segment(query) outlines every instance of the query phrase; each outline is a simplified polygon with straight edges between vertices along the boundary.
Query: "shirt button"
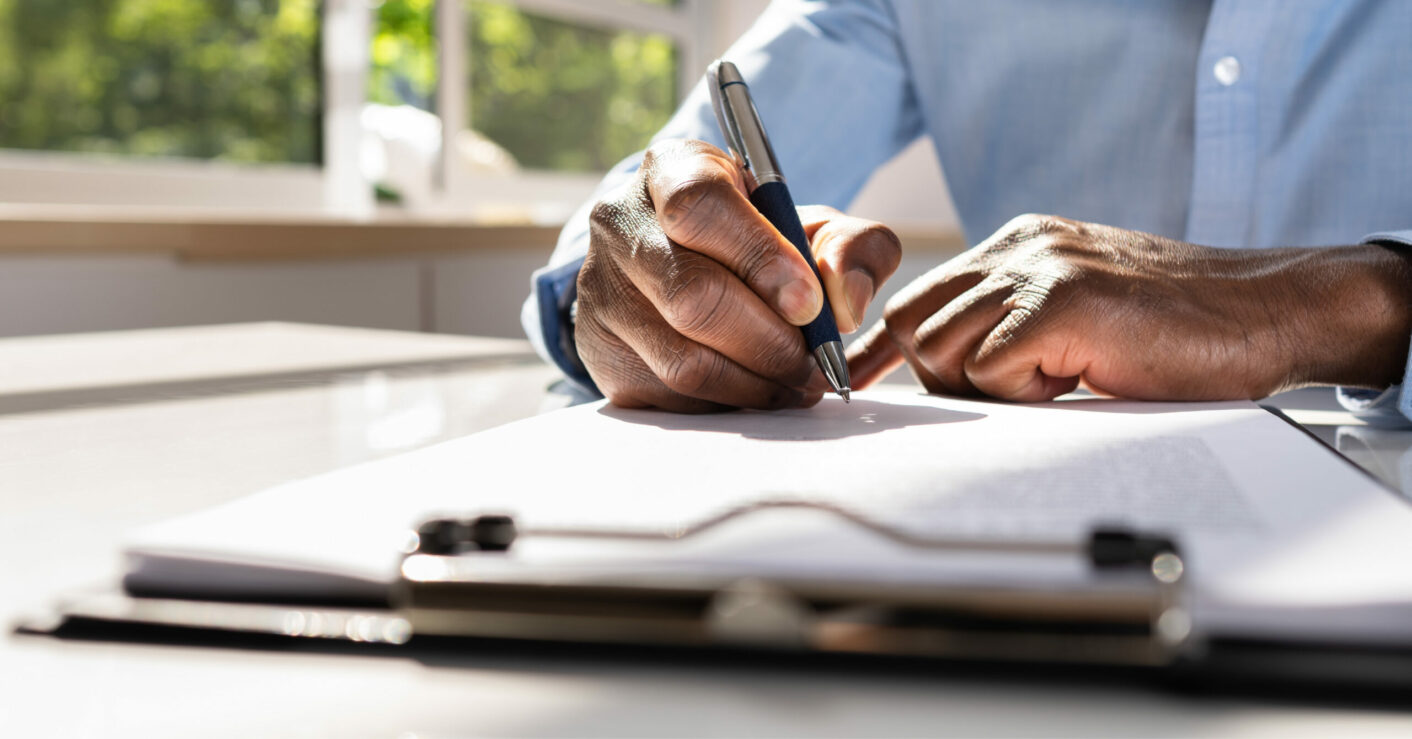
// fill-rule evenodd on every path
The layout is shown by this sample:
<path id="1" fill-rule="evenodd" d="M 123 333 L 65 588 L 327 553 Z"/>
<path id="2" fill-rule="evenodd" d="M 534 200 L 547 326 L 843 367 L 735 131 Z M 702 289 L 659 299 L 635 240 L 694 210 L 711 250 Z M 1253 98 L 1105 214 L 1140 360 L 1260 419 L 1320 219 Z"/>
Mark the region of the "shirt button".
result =
<path id="1" fill-rule="evenodd" d="M 1218 60 L 1213 67 L 1213 73 L 1217 81 L 1224 86 L 1231 86 L 1237 82 L 1241 73 L 1241 67 L 1238 59 L 1232 56 L 1225 56 Z"/>

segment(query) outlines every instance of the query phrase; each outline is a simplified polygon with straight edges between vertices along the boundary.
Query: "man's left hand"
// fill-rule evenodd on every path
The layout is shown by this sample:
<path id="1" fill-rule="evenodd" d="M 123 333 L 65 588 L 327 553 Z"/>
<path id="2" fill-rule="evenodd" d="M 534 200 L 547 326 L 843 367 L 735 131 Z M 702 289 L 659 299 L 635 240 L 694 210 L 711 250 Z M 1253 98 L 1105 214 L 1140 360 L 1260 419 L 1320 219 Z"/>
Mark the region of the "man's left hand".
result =
<path id="1" fill-rule="evenodd" d="M 905 359 L 929 392 L 957 395 L 983 394 L 1018 401 L 1044 401 L 1084 385 L 1098 393 L 1148 400 L 1193 400 L 1258 398 L 1301 385 L 1326 383 L 1382 388 L 1399 380 L 1406 359 L 1412 316 L 1412 270 L 1403 256 L 1382 246 L 1334 248 L 1224 249 L 1199 246 L 1132 231 L 1049 216 L 1020 216 L 976 248 L 926 274 L 887 303 L 884 321 L 849 348 L 850 366 L 856 388 L 872 384 Z"/>

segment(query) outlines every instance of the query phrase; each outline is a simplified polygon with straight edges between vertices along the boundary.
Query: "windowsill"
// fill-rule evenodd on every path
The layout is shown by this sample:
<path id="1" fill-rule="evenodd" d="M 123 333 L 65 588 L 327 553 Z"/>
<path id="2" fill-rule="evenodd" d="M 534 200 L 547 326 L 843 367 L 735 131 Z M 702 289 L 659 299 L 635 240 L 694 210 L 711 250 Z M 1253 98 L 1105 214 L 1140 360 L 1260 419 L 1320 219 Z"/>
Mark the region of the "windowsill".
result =
<path id="1" fill-rule="evenodd" d="M 49 255 L 155 253 L 193 260 L 288 259 L 366 257 L 505 248 L 546 250 L 551 249 L 561 227 L 550 225 L 504 225 L 442 219 L 425 219 L 384 212 L 367 221 L 331 216 L 210 210 L 24 204 L 0 206 L 0 254 L 38 254 Z"/>
<path id="2" fill-rule="evenodd" d="M 0 206 L 0 255 L 79 255 L 164 254 L 187 260 L 249 260 L 375 257 L 436 253 L 460 253 L 491 249 L 526 249 L 546 252 L 554 246 L 560 225 L 511 225 L 421 217 L 383 209 L 369 221 L 318 215 L 299 216 L 231 210 L 101 206 L 10 204 Z M 954 254 L 966 248 L 962 234 L 947 229 L 911 225 L 896 229 L 907 251 Z"/>

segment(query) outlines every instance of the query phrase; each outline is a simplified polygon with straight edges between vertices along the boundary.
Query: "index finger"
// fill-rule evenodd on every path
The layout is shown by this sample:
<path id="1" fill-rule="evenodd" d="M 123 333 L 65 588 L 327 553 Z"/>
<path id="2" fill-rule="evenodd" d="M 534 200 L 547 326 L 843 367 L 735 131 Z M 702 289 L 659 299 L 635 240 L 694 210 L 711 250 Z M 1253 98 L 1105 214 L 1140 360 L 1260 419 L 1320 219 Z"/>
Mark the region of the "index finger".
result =
<path id="1" fill-rule="evenodd" d="M 664 233 L 676 244 L 710 257 L 737 275 L 788 322 L 802 326 L 817 316 L 823 305 L 822 288 L 804 257 L 746 198 L 744 179 L 738 167 L 719 150 L 699 142 L 683 142 L 671 147 L 660 147 L 643 163 L 647 192 Z"/>

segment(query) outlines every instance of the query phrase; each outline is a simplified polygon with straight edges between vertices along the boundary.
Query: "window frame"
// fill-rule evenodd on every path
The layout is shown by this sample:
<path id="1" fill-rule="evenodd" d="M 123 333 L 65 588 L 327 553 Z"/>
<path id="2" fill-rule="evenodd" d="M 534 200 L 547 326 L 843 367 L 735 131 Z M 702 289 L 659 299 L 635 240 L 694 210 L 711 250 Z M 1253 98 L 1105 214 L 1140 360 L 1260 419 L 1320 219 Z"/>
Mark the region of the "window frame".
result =
<path id="1" fill-rule="evenodd" d="M 563 222 L 590 196 L 603 173 L 570 173 L 528 169 L 512 175 L 494 176 L 461 173 L 451 164 L 457 132 L 468 128 L 469 81 L 457 71 L 468 69 L 468 20 L 464 0 L 438 0 L 435 19 L 439 49 L 437 107 L 442 123 L 441 159 L 437 176 L 438 200 L 432 210 L 453 213 L 469 208 L 503 205 L 512 210 L 517 207 L 535 223 Z M 586 27 L 660 34 L 670 37 L 678 50 L 677 103 L 681 101 L 700 77 L 709 61 L 718 23 L 707 9 L 707 0 L 677 0 L 673 6 L 650 5 L 632 0 L 600 0 L 591 4 L 573 0 L 496 0 L 530 13 Z M 498 218 L 492 213 L 477 213 L 479 217 Z M 456 33 L 442 34 L 440 29 L 458 29 Z"/>
<path id="2" fill-rule="evenodd" d="M 360 0 L 323 0 L 320 27 L 321 62 L 323 79 L 323 164 L 270 163 L 241 163 L 182 158 L 148 157 L 0 148 L 0 200 L 10 203 L 119 206 L 156 206 L 224 212 L 273 213 L 283 215 L 364 215 L 372 211 L 372 195 L 337 179 L 345 176 L 350 160 L 356 171 L 356 150 L 350 150 L 346 111 L 359 109 L 363 94 L 371 19 Z M 356 83 L 356 100 L 349 96 Z"/>
<path id="3" fill-rule="evenodd" d="M 323 0 L 321 26 L 321 55 L 323 86 L 323 164 L 247 164 L 189 159 L 133 157 L 72 152 L 0 149 L 0 202 L 163 207 L 214 211 L 368 219 L 378 215 L 372 184 L 361 173 L 362 114 L 370 65 L 373 12 L 365 0 Z M 442 121 L 442 146 L 429 207 L 412 212 L 393 206 L 398 218 L 427 216 L 439 219 L 523 218 L 536 223 L 562 222 L 590 193 L 602 175 L 529 170 L 506 176 L 468 175 L 450 166 L 456 133 L 466 127 L 468 83 L 458 70 L 466 70 L 468 33 L 464 0 L 437 0 L 434 12 L 438 58 L 437 108 Z M 674 6 L 647 5 L 633 0 L 497 0 L 535 14 L 584 26 L 664 34 L 677 45 L 679 62 L 678 98 L 685 96 L 700 75 L 715 44 L 718 12 L 709 12 L 707 0 L 678 0 Z M 487 206 L 507 205 L 509 216 L 485 212 Z"/>

